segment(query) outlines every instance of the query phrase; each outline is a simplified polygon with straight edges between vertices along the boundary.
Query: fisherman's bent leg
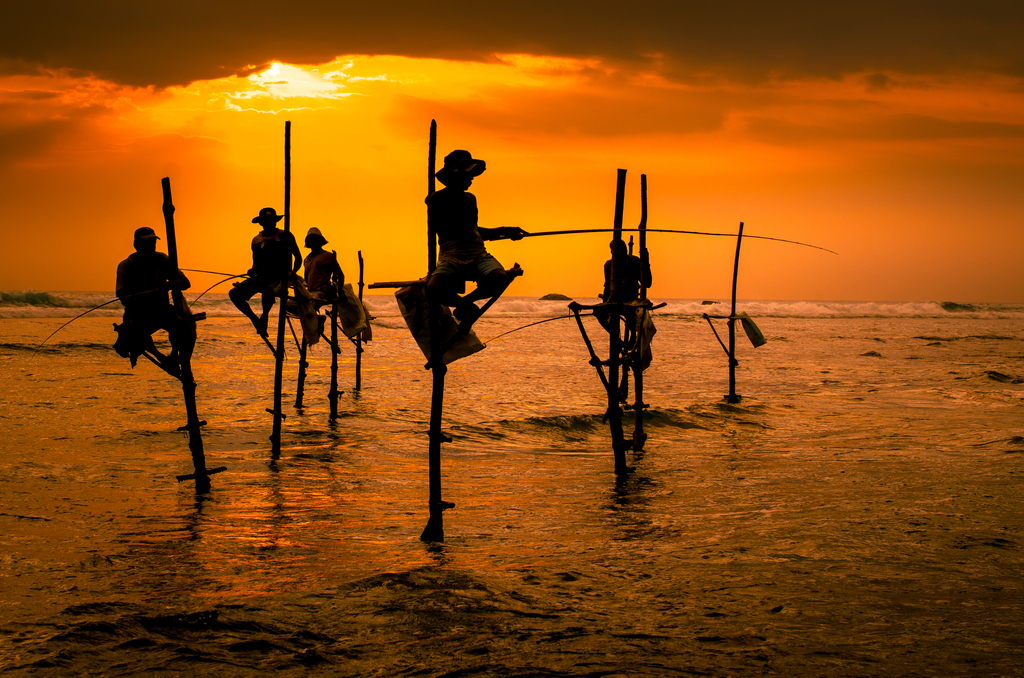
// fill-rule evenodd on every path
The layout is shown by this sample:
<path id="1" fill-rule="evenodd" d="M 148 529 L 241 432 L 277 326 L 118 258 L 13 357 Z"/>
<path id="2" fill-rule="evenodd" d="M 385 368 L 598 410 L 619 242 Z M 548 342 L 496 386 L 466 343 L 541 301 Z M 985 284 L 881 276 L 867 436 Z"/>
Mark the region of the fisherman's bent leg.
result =
<path id="1" fill-rule="evenodd" d="M 178 364 L 189 361 L 193 353 L 196 341 L 196 327 L 195 322 L 179 317 L 176 311 L 171 308 L 165 328 L 172 348 L 172 357 L 176 352 Z"/>
<path id="2" fill-rule="evenodd" d="M 458 279 L 455 268 L 442 261 L 428 279 L 426 287 L 427 296 L 433 302 L 448 306 L 457 306 L 462 300 L 455 291 Z"/>
<path id="3" fill-rule="evenodd" d="M 497 259 L 489 254 L 484 254 L 475 263 L 475 274 L 473 278 L 477 283 L 477 288 L 463 297 L 463 302 L 473 302 L 479 300 L 488 299 L 500 293 L 508 285 L 509 279 L 508 274 Z"/>
<path id="4" fill-rule="evenodd" d="M 233 304 L 259 329 L 259 320 L 249 304 L 249 299 L 259 291 L 258 281 L 254 278 L 249 278 L 234 287 L 228 294 Z"/>
<path id="5" fill-rule="evenodd" d="M 463 297 L 463 301 L 474 302 L 480 300 L 489 299 L 503 291 L 507 285 L 509 280 L 508 276 L 504 269 L 498 269 L 492 271 L 477 282 L 477 287 L 471 292 Z"/>

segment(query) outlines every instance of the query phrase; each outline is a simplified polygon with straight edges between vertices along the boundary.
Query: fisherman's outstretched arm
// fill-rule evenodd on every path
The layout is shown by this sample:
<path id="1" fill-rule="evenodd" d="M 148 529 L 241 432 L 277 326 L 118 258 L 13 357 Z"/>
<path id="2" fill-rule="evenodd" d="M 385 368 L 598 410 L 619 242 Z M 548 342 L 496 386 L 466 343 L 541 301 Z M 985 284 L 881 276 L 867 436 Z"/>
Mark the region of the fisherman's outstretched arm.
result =
<path id="1" fill-rule="evenodd" d="M 528 232 L 518 227 L 504 227 L 492 228 L 478 227 L 481 238 L 486 241 L 509 239 L 516 241 L 522 239 Z"/>

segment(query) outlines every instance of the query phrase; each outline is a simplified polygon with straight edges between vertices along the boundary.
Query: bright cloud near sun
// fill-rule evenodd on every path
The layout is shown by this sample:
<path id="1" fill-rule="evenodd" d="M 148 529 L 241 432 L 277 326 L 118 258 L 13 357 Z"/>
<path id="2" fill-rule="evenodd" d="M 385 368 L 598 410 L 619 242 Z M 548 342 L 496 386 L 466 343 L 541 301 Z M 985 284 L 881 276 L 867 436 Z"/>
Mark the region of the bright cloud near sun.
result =
<path id="1" fill-rule="evenodd" d="M 273 63 L 270 67 L 262 72 L 250 75 L 247 79 L 257 90 L 255 91 L 279 99 L 296 98 L 333 99 L 341 99 L 352 95 L 353 93 L 344 91 L 345 85 L 330 78 L 325 77 L 313 69 L 278 63 Z"/>

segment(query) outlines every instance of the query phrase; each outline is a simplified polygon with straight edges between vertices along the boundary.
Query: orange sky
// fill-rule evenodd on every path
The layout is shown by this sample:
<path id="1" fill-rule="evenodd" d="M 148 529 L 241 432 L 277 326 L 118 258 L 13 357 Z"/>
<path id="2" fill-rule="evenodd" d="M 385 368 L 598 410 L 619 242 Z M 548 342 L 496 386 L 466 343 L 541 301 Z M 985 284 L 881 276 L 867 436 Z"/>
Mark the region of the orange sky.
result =
<path id="1" fill-rule="evenodd" d="M 122 54 L 126 71 L 87 66 L 102 52 L 0 55 L 0 173 L 5 215 L 0 290 L 111 290 L 117 262 L 131 252 L 131 232 L 143 224 L 162 232 L 159 179 L 172 177 L 182 266 L 239 273 L 249 267 L 249 241 L 258 228 L 249 221 L 263 206 L 283 207 L 283 121 L 293 121 L 292 227 L 301 237 L 311 225 L 322 229 L 350 277 L 356 274 L 356 249 L 367 259 L 367 281 L 416 278 L 425 273 L 425 209 L 427 133 L 431 117 L 439 121 L 439 155 L 464 147 L 489 164 L 474 186 L 484 226 L 516 225 L 531 231 L 612 226 L 616 168 L 628 168 L 626 225 L 639 220 L 639 176 L 648 174 L 650 227 L 733 232 L 743 220 L 747 233 L 805 241 L 840 252 L 838 257 L 817 250 L 753 240 L 744 243 L 739 293 L 742 298 L 891 300 L 1022 301 L 1024 86 L 1015 66 L 975 57 L 958 61 L 890 56 L 876 62 L 852 59 L 830 68 L 785 68 L 759 73 L 722 60 L 696 64 L 692 55 L 647 54 L 641 59 L 569 46 L 542 36 L 518 53 L 369 55 L 329 57 L 264 46 L 265 61 L 202 71 L 198 54 L 181 70 L 153 68 L 152 85 L 127 67 L 146 55 Z M 513 288 L 516 295 L 597 295 L 608 238 L 602 234 L 495 243 L 489 248 L 507 267 L 517 260 L 527 272 Z M 651 234 L 650 247 L 655 279 L 651 297 L 723 297 L 729 294 L 734 239 Z"/>

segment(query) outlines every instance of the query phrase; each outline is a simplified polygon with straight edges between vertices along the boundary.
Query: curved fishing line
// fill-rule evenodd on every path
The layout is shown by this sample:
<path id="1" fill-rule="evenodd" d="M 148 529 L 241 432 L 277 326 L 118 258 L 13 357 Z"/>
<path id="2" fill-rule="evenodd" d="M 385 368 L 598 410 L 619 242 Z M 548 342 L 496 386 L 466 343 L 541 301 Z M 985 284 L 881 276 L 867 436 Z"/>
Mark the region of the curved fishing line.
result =
<path id="1" fill-rule="evenodd" d="M 236 277 L 248 277 L 248 273 L 242 274 L 231 274 L 224 272 L 210 271 L 206 270 L 182 268 L 178 270 L 185 272 L 194 272 L 210 274 L 223 276 Z"/>
<path id="2" fill-rule="evenodd" d="M 46 342 L 62 329 L 69 325 L 76 320 L 90 313 L 103 307 L 119 301 L 123 298 L 127 298 L 161 291 L 159 290 L 148 290 L 140 292 L 125 295 L 122 297 L 118 297 L 88 309 L 82 313 L 63 324 L 46 337 L 36 348 L 33 352 L 33 356 L 39 351 Z"/>
<path id="3" fill-rule="evenodd" d="M 486 344 L 512 333 L 537 325 L 557 320 L 566 319 L 570 319 L 575 316 L 571 314 L 569 315 L 549 318 L 534 322 L 505 332 L 483 342 Z M 580 317 L 587 317 L 595 315 L 591 313 L 592 314 L 584 314 Z"/>
<path id="4" fill-rule="evenodd" d="M 656 229 L 648 228 L 644 229 L 632 228 L 615 229 L 609 228 L 599 229 L 581 229 L 525 233 L 522 238 L 545 236 L 572 234 L 598 233 L 613 232 L 617 230 L 624 232 L 637 232 L 644 231 L 650 233 L 668 233 L 728 237 L 734 237 L 738 234 L 667 229 Z M 772 237 L 744 234 L 744 238 L 774 241 L 798 245 L 820 250 L 834 254 L 838 256 L 838 252 L 822 247 L 797 241 Z"/>
<path id="5" fill-rule="evenodd" d="M 46 342 L 62 329 L 76 320 L 93 311 L 113 303 L 120 301 L 119 297 L 93 307 L 73 318 L 60 326 L 44 339 L 36 348 L 33 352 L 33 356 L 39 351 Z M 144 294 L 144 292 L 138 294 Z"/>
<path id="6" fill-rule="evenodd" d="M 247 275 L 243 274 L 239 275 L 232 275 L 217 282 L 205 290 L 189 303 L 189 307 L 190 309 L 207 293 L 216 287 L 232 279 L 248 277 Z M 190 272 L 207 272 L 205 271 L 194 271 L 190 270 Z"/>
<path id="7" fill-rule="evenodd" d="M 44 339 L 36 348 L 33 352 L 33 356 L 37 353 L 48 340 L 61 330 L 82 317 L 94 311 L 116 302 L 120 301 L 121 298 L 115 298 L 91 308 L 76 316 L 60 326 Z M 229 276 L 223 280 L 219 281 L 209 288 L 205 290 L 190 303 L 189 307 L 195 304 L 201 297 L 214 288 L 230 279 L 244 277 L 248 277 L 248 274 L 230 274 L 219 272 L 195 269 L 179 269 L 183 271 Z M 122 298 L 128 298 L 136 296 L 161 291 L 159 290 L 149 290 L 126 295 Z"/>
<path id="8" fill-rule="evenodd" d="M 60 331 L 75 321 L 94 311 L 119 301 L 122 299 L 119 297 L 92 307 L 64 323 L 49 335 L 37 346 L 33 352 L 33 356 L 40 350 L 47 341 Z M 195 298 L 189 305 L 190 308 L 194 304 L 204 295 L 215 287 L 233 278 L 242 277 L 248 277 L 244 275 L 233 275 L 223 280 L 219 281 Z M 161 291 L 159 290 L 148 290 L 127 295 L 122 298 L 127 298 Z M 208 271 L 198 271 L 191 269 L 182 269 L 192 272 L 215 273 Z"/>

